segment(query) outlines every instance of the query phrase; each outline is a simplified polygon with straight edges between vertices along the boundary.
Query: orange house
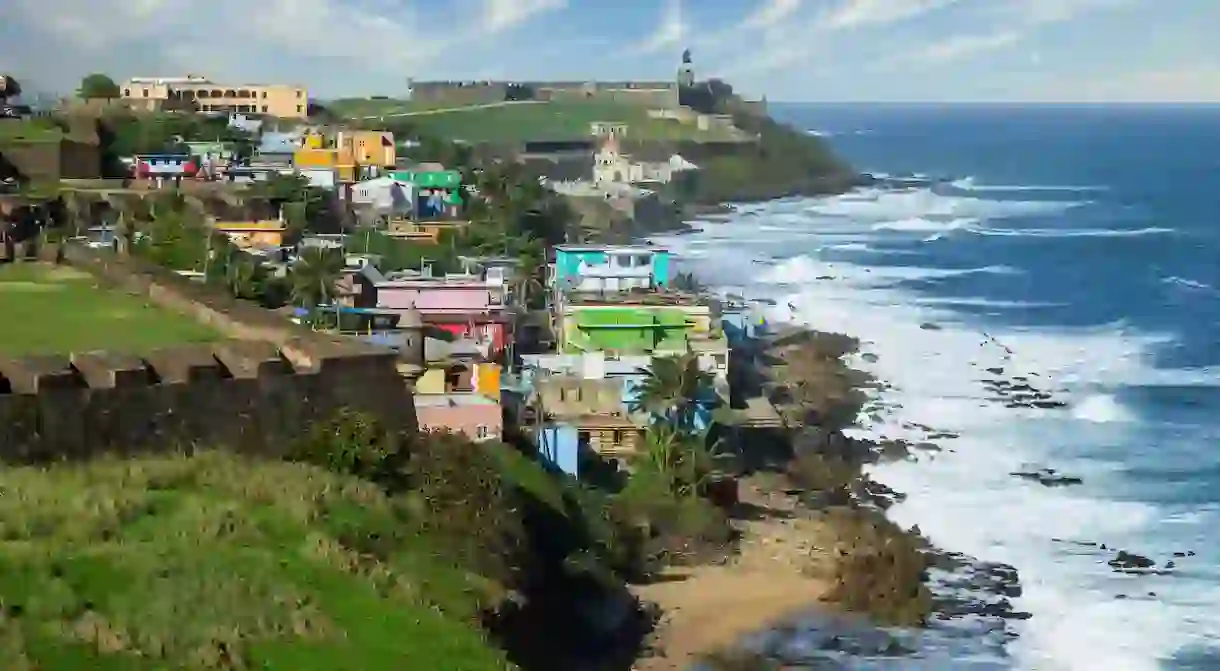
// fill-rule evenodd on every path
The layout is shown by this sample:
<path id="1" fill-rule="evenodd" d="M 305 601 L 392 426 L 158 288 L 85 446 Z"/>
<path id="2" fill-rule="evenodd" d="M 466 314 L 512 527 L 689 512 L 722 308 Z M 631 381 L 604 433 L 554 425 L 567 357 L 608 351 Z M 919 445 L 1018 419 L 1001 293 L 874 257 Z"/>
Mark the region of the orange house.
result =
<path id="1" fill-rule="evenodd" d="M 396 152 L 393 133 L 385 131 L 354 130 L 337 131 L 335 144 L 339 148 L 349 152 L 357 165 L 364 167 L 393 168 L 396 163 Z"/>
<path id="2" fill-rule="evenodd" d="M 225 234 L 237 247 L 278 247 L 283 245 L 284 235 L 286 231 L 286 226 L 281 220 L 264 220 L 260 221 L 218 221 L 213 226 L 215 231 Z"/>
<path id="3" fill-rule="evenodd" d="M 303 170 L 335 170 L 340 182 L 356 182 L 356 164 L 350 151 L 340 148 L 321 148 L 303 147 L 294 151 L 293 161 L 295 168 Z"/>
<path id="4" fill-rule="evenodd" d="M 443 233 L 447 231 L 458 232 L 470 224 L 466 220 L 451 220 L 416 222 L 405 220 L 392 220 L 384 233 L 390 237 L 431 244 L 439 244 Z"/>

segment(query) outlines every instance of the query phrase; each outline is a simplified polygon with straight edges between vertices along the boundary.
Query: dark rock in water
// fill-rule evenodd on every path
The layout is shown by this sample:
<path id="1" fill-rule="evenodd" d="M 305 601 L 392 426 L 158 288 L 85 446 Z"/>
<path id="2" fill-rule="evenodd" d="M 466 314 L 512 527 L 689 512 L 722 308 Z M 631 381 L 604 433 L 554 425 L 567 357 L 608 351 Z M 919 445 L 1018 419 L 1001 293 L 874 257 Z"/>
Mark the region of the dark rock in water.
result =
<path id="1" fill-rule="evenodd" d="M 1173 554 L 1174 557 L 1180 558 L 1187 557 L 1191 557 L 1195 556 L 1195 551 L 1189 550 L 1184 552 L 1180 551 L 1175 551 Z"/>
<path id="2" fill-rule="evenodd" d="M 1082 484 L 1083 480 L 1078 477 L 1059 474 L 1055 469 L 1047 468 L 1033 471 L 1024 471 L 1012 472 L 1010 475 L 1026 480 L 1036 482 L 1044 486 L 1051 487 L 1078 485 Z"/>
<path id="3" fill-rule="evenodd" d="M 942 327 L 934 323 L 926 322 L 919 325 L 922 330 L 930 330 L 934 331 L 938 330 L 942 330 Z"/>
<path id="4" fill-rule="evenodd" d="M 1067 402 L 1051 400 L 1042 400 L 1031 403 L 1032 406 L 1037 408 L 1044 409 L 1063 408 L 1068 406 Z"/>
<path id="5" fill-rule="evenodd" d="M 876 363 L 878 360 L 878 355 L 871 353 L 865 353 L 860 356 L 865 361 L 871 363 Z"/>
<path id="6" fill-rule="evenodd" d="M 937 432 L 931 434 L 927 436 L 928 440 L 933 440 L 956 439 L 960 437 L 960 434 L 952 432 Z"/>
<path id="7" fill-rule="evenodd" d="M 916 443 L 914 447 L 920 450 L 928 452 L 939 452 L 943 451 L 941 447 L 935 443 L 927 442 Z"/>
<path id="8" fill-rule="evenodd" d="M 837 279 L 833 276 L 829 275 L 821 275 L 814 278 L 817 280 L 832 280 Z"/>
<path id="9" fill-rule="evenodd" d="M 1155 562 L 1147 557 L 1123 550 L 1119 550 L 1115 558 L 1106 563 L 1118 572 L 1137 572 L 1155 567 Z"/>
<path id="10" fill-rule="evenodd" d="M 1005 371 L 1003 367 L 990 367 L 984 370 L 994 375 L 1003 375 Z"/>

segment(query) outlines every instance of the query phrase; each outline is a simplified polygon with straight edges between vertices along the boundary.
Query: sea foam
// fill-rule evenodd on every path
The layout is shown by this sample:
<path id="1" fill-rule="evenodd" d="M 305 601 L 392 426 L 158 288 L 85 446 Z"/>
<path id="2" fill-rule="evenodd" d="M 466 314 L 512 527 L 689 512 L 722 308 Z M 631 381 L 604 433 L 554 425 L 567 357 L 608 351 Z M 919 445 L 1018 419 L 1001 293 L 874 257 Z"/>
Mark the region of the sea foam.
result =
<path id="1" fill-rule="evenodd" d="M 1019 269 L 996 266 L 970 269 L 871 267 L 864 264 L 876 255 L 858 253 L 854 262 L 842 259 L 854 249 L 874 248 L 934 217 L 948 217 L 940 226 L 954 228 L 963 217 L 978 220 L 978 230 L 1015 231 L 1019 228 L 992 228 L 998 221 L 1067 212 L 1078 202 L 991 200 L 938 194 L 930 189 L 889 193 L 874 189 L 842 196 L 775 205 L 786 227 L 803 229 L 789 242 L 758 238 L 754 224 L 773 216 L 765 204 L 742 209 L 752 215 L 704 226 L 703 233 L 659 239 L 679 254 L 683 264 L 734 293 L 774 300 L 770 318 L 854 335 L 862 339 L 862 354 L 854 363 L 894 386 L 885 393 L 889 414 L 863 423 L 857 434 L 870 437 L 924 439 L 918 424 L 958 434 L 936 458 L 877 467 L 873 476 L 909 496 L 890 513 L 902 525 L 916 525 L 941 547 L 1018 567 L 1024 590 L 1013 606 L 1034 616 L 1014 624 L 1019 637 L 1008 646 L 1013 668 L 1043 671 L 1107 669 L 1152 670 L 1175 651 L 1220 634 L 1220 617 L 1200 604 L 1220 602 L 1213 583 L 1176 576 L 1150 582 L 1113 573 L 1105 563 L 1123 543 L 1171 542 L 1175 516 L 1139 501 L 1113 499 L 1102 487 L 1122 463 L 1107 465 L 1095 457 L 1096 445 L 1124 440 L 1141 419 L 1122 403 L 1116 390 L 1125 384 L 1216 384 L 1216 371 L 1160 371 L 1149 365 L 1149 349 L 1169 336 L 1129 332 L 1122 323 L 1089 329 L 1028 330 L 974 322 L 949 303 L 931 305 L 905 283 L 911 279 L 944 277 L 962 273 L 1020 273 Z M 990 367 L 1026 377 L 1069 403 L 1066 409 L 1009 408 L 995 402 L 981 383 Z M 1033 465 L 1085 475 L 1084 486 L 1051 489 L 1010 475 Z M 823 259 L 809 234 L 833 237 L 835 261 Z M 1147 235 L 1165 231 L 1077 233 L 1078 229 L 1058 229 L 1057 235 Z M 1072 541 L 1110 543 L 1106 553 Z M 975 668 L 960 659 L 951 668 Z"/>

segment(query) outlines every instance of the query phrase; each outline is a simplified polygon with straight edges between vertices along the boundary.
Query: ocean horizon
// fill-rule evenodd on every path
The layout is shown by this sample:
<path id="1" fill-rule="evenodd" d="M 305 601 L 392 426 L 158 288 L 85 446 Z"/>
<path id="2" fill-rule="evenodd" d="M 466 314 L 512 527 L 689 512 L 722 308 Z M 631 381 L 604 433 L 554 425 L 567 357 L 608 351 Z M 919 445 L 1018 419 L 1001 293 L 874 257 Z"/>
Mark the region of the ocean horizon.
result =
<path id="1" fill-rule="evenodd" d="M 934 458 L 876 467 L 872 476 L 909 496 L 889 512 L 903 526 L 917 525 L 940 548 L 1017 567 L 1023 588 L 1013 607 L 1032 616 L 1004 623 L 1009 633 L 997 638 L 995 622 L 927 632 L 912 659 L 844 659 L 843 668 L 1087 670 L 1220 669 L 1220 543 L 1212 533 L 1220 524 L 1220 190 L 1207 187 L 1220 178 L 1220 105 L 964 104 L 834 104 L 772 104 L 773 115 L 827 141 L 860 171 L 925 181 L 909 188 L 867 188 L 839 196 L 739 205 L 731 215 L 697 222 L 692 233 L 653 238 L 676 251 L 681 269 L 693 271 L 718 290 L 774 300 L 771 318 L 857 336 L 863 345 L 856 363 L 890 384 L 855 433 L 860 436 L 926 440 L 929 431 L 955 434 Z M 995 391 L 996 370 L 1046 390 L 1065 407 L 1011 407 Z M 1050 487 L 1011 474 L 1043 468 L 1082 480 L 1078 485 Z M 1152 559 L 1156 570 L 1130 574 L 1109 565 L 1120 549 Z M 802 636 L 798 626 L 788 644 L 800 648 Z"/>

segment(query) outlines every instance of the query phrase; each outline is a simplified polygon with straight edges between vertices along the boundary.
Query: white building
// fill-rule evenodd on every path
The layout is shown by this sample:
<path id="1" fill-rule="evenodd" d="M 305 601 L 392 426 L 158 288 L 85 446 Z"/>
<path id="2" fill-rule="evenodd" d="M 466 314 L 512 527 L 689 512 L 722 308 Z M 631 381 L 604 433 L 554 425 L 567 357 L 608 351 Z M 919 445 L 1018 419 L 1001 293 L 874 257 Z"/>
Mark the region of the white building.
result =
<path id="1" fill-rule="evenodd" d="M 593 181 L 599 184 L 630 184 L 653 183 L 665 184 L 670 182 L 676 172 L 698 168 L 678 154 L 649 152 L 632 154 L 622 152 L 618 136 L 610 135 L 604 142 L 594 157 Z"/>

